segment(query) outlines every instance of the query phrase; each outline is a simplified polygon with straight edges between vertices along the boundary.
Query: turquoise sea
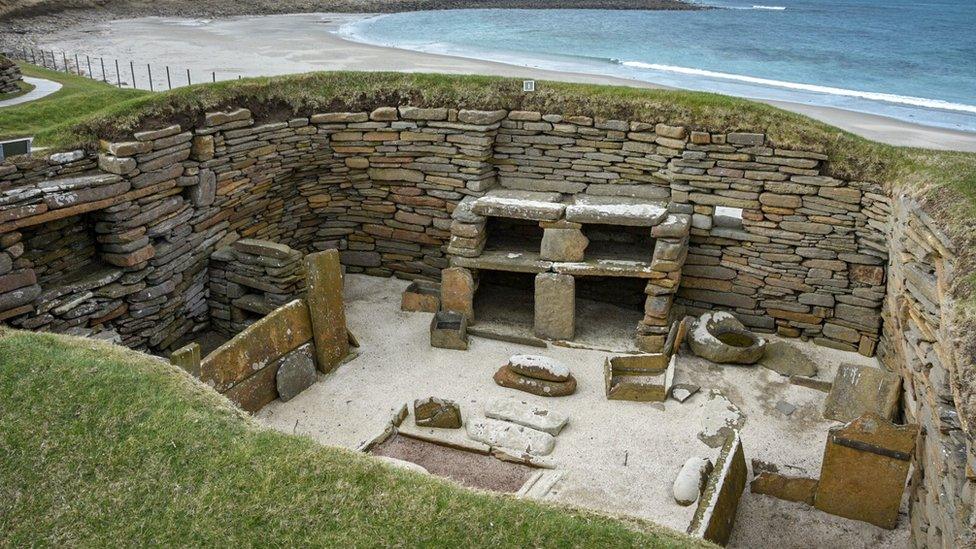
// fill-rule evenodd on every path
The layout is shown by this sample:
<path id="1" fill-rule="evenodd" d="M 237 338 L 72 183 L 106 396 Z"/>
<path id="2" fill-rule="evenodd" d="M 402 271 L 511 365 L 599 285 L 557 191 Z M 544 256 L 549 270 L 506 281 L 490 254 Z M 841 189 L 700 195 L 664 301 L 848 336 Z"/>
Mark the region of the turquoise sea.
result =
<path id="1" fill-rule="evenodd" d="M 789 101 L 877 114 L 926 125 L 976 132 L 976 0 L 774 0 L 764 6 L 752 0 L 715 0 L 707 3 L 716 9 L 697 11 L 512 10 L 459 10 L 401 13 L 374 17 L 346 25 L 339 32 L 353 40 L 434 53 L 442 53 L 542 68 L 626 77 L 671 86 L 755 98 Z"/>

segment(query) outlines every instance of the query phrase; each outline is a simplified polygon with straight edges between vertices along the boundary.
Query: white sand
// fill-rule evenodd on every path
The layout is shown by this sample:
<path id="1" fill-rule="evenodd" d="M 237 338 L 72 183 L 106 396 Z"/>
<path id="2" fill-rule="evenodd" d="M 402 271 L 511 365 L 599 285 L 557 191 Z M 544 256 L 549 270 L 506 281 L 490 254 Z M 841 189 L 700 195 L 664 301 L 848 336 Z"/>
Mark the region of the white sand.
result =
<path id="1" fill-rule="evenodd" d="M 351 70 L 425 72 L 464 74 L 483 74 L 651 88 L 663 87 L 644 82 L 613 77 L 553 71 L 444 55 L 438 55 L 350 42 L 332 34 L 341 24 L 367 16 L 351 14 L 297 14 L 291 15 L 245 16 L 213 20 L 198 20 L 154 17 L 106 22 L 92 27 L 81 27 L 53 35 L 41 44 L 42 48 L 77 53 L 106 57 L 110 81 L 115 81 L 113 59 L 120 58 L 123 82 L 129 82 L 129 60 L 136 63 L 136 80 L 146 87 L 146 63 L 153 63 L 156 90 L 167 86 L 163 65 L 171 65 L 173 85 L 184 85 L 186 68 L 191 69 L 193 82 L 210 81 L 212 71 L 220 81 L 244 76 L 264 76 L 324 70 Z M 969 151 L 976 151 L 976 134 L 917 125 L 880 116 L 787 102 L 764 101 L 772 105 L 809 116 L 871 139 L 897 145 Z"/>
<path id="2" fill-rule="evenodd" d="M 638 516 L 682 531 L 687 528 L 695 508 L 676 505 L 670 492 L 676 475 L 688 457 L 699 455 L 715 459 L 719 451 L 700 442 L 696 436 L 714 413 L 707 405 L 709 388 L 721 391 L 746 417 L 742 432 L 747 459 L 756 458 L 776 464 L 787 474 L 818 476 L 827 429 L 836 423 L 821 418 L 825 393 L 793 385 L 774 372 L 760 367 L 717 367 L 685 354 L 679 358 L 676 382 L 699 383 L 704 389 L 684 403 L 671 401 L 661 404 L 609 401 L 604 397 L 603 352 L 554 347 L 544 350 L 473 337 L 468 352 L 429 348 L 429 313 L 403 313 L 398 308 L 405 281 L 354 275 L 347 277 L 346 301 L 349 326 L 362 343 L 362 354 L 287 403 L 273 402 L 258 414 L 259 421 L 283 431 L 305 434 L 323 443 L 353 448 L 380 433 L 395 410 L 416 398 L 436 396 L 457 401 L 466 421 L 484 416 L 484 406 L 497 397 L 513 396 L 571 416 L 549 458 L 563 475 L 546 498 L 611 513 Z M 898 530 L 891 532 L 866 524 L 830 516 L 807 507 L 752 494 L 747 489 L 742 498 L 733 547 L 851 547 L 906 546 L 907 518 L 903 517 Z M 516 353 L 543 354 L 568 365 L 578 381 L 578 392 L 568 397 L 546 399 L 496 386 L 491 375 Z M 846 361 L 870 365 L 875 361 L 858 355 L 803 345 L 818 364 Z M 788 419 L 774 409 L 780 399 L 798 407 Z"/>

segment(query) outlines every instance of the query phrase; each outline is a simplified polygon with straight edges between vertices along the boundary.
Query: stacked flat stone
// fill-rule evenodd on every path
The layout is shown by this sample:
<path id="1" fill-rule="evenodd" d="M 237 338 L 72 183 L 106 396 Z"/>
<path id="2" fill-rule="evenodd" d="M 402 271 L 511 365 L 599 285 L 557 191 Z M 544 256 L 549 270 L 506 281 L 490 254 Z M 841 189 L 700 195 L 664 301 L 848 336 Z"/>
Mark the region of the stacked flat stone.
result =
<path id="1" fill-rule="evenodd" d="M 257 124 L 247 108 L 209 113 L 194 127 L 171 126 L 135 134 L 130 140 L 104 142 L 96 171 L 92 156 L 81 151 L 32 159 L 13 159 L 0 167 L 0 234 L 62 219 L 83 217 L 96 226 L 96 261 L 126 270 L 120 285 L 155 287 L 178 274 L 182 277 L 166 296 L 146 301 L 124 297 L 134 314 L 117 321 L 124 343 L 137 348 L 167 349 L 208 327 L 207 262 L 214 250 L 237 237 L 282 242 L 299 251 L 339 248 L 348 271 L 408 278 L 436 278 L 449 261 L 482 252 L 484 218 L 468 206 L 497 182 L 509 189 L 561 193 L 567 203 L 604 197 L 668 201 L 671 216 L 692 216 L 688 258 L 681 271 L 647 271 L 649 301 L 639 332 L 650 345 L 662 339 L 662 311 L 671 294 L 693 314 L 714 308 L 734 311 L 749 327 L 814 338 L 818 343 L 871 353 L 877 341 L 883 288 L 888 201 L 880 185 L 823 177 L 824 158 L 817 153 L 776 149 L 759 134 L 689 132 L 675 126 L 521 111 L 475 111 L 446 108 L 382 107 L 369 111 L 327 113 Z M 98 180 L 75 182 L 75 204 L 67 205 L 50 195 L 67 192 L 41 189 L 56 180 L 96 175 Z M 713 224 L 715 206 L 743 207 L 742 228 Z M 656 267 L 672 266 L 679 236 L 661 236 L 666 243 L 654 260 Z M 8 298 L 10 318 L 25 314 L 23 295 Z M 585 261 L 557 273 L 571 276 Z"/>
<path id="2" fill-rule="evenodd" d="M 0 95 L 16 93 L 21 90 L 18 84 L 22 81 L 22 75 L 19 66 L 8 58 L 0 54 Z"/>
<path id="3" fill-rule="evenodd" d="M 890 244 L 892 250 L 884 310 L 883 335 L 878 351 L 882 364 L 902 377 L 904 385 L 904 423 L 917 423 L 925 434 L 918 438 L 914 465 L 920 469 L 911 485 L 913 547 L 969 546 L 976 542 L 972 525 L 976 512 L 970 504 L 976 492 L 976 446 L 970 434 L 974 426 L 957 396 L 967 388 L 958 380 L 970 359 L 961 357 L 953 348 L 953 328 L 957 329 L 952 295 L 953 279 L 963 274 L 954 270 L 958 249 L 943 231 L 943 224 L 925 213 L 926 206 L 902 195 L 893 201 Z"/>
<path id="4" fill-rule="evenodd" d="M 473 213 L 473 203 L 495 185 L 511 190 L 559 193 L 566 204 L 582 195 L 668 201 L 668 215 L 659 228 L 690 216 L 688 253 L 682 269 L 649 278 L 645 336 L 660 337 L 654 330 L 667 295 L 693 315 L 714 309 L 732 312 L 751 329 L 768 330 L 870 355 L 875 351 L 906 380 L 906 410 L 925 430 L 918 461 L 923 481 L 914 484 L 913 526 L 918 544 L 965 546 L 972 514 L 974 459 L 968 402 L 949 380 L 966 379 L 971 361 L 949 342 L 961 340 L 959 324 L 946 320 L 953 309 L 949 291 L 964 274 L 953 271 L 957 252 L 935 222 L 922 213 L 934 208 L 891 197 L 881 183 L 832 178 L 828 158 L 816 151 L 785 149 L 756 133 L 695 131 L 671 125 L 524 111 L 481 111 L 377 105 L 369 110 L 312 114 L 259 123 L 246 108 L 210 113 L 184 125 L 157 127 L 103 143 L 100 151 L 70 151 L 0 162 L 0 321 L 15 327 L 72 331 L 117 332 L 126 346 L 158 352 L 175 348 L 212 324 L 207 297 L 210 255 L 234 240 L 248 237 L 281 243 L 303 252 L 335 248 L 350 272 L 436 279 L 449 262 L 479 252 L 484 215 Z M 731 223 L 716 212 L 717 206 L 742 209 L 741 223 Z M 539 258 L 525 267 L 551 273 L 552 262 Z M 659 266 L 675 259 L 672 241 L 657 259 Z M 78 276 L 78 271 L 114 272 L 105 278 Z M 473 293 L 475 277 L 456 276 Z M 659 234 L 658 240 L 682 238 Z"/>
<path id="5" fill-rule="evenodd" d="M 217 250 L 211 257 L 209 275 L 209 305 L 212 325 L 215 330 L 229 336 L 237 334 L 255 321 L 279 307 L 305 294 L 305 279 L 303 267 L 303 254 L 285 245 L 259 239 L 241 239 L 226 247 Z"/>
<path id="6" fill-rule="evenodd" d="M 494 377 L 495 382 L 501 386 L 531 393 L 540 396 L 553 397 L 570 395 L 575 392 L 577 383 L 567 367 L 561 363 L 545 357 L 533 355 L 515 355 L 510 358 L 509 362 L 498 370 Z"/>

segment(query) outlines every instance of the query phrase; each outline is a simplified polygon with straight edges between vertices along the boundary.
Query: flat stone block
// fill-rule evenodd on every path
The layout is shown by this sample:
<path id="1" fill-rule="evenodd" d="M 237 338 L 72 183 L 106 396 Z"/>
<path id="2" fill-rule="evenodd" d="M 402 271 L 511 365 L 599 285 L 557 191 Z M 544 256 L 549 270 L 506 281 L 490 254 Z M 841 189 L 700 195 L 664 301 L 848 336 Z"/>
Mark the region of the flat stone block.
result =
<path id="1" fill-rule="evenodd" d="M 445 311 L 460 313 L 468 322 L 473 322 L 474 318 L 473 300 L 475 291 L 475 281 L 471 271 L 462 267 L 451 267 L 441 271 L 441 308 Z"/>
<path id="2" fill-rule="evenodd" d="M 342 269 L 339 252 L 335 250 L 328 250 L 307 255 L 304 260 L 306 273 L 307 301 L 312 325 L 316 350 L 316 360 L 318 368 L 325 373 L 332 371 L 349 352 L 349 340 L 342 294 L 343 290 Z"/>
<path id="3" fill-rule="evenodd" d="M 873 413 L 869 413 L 845 425 L 831 428 L 828 434 L 819 483 L 817 487 L 815 506 L 824 512 L 877 525 L 892 530 L 897 526 L 898 513 L 918 432 L 918 425 L 896 425 Z"/>
<path id="4" fill-rule="evenodd" d="M 472 439 L 490 446 L 498 446 L 533 455 L 547 455 L 551 453 L 555 444 L 555 437 L 547 433 L 505 421 L 487 418 L 470 421 L 467 426 L 467 434 Z"/>
<path id="5" fill-rule="evenodd" d="M 732 531 L 738 504 L 745 486 L 748 474 L 741 439 L 737 430 L 733 430 L 727 438 L 721 450 L 713 471 L 710 475 L 692 521 L 688 529 L 688 534 L 722 545 L 727 545 Z"/>
<path id="6" fill-rule="evenodd" d="M 483 216 L 490 216 L 541 221 L 554 221 L 560 219 L 566 207 L 561 201 L 560 193 L 550 192 L 522 191 L 506 189 L 490 191 L 487 195 L 476 200 L 472 208 L 473 213 Z"/>
<path id="7" fill-rule="evenodd" d="M 553 273 L 539 273 L 535 279 L 535 297 L 534 332 L 536 336 L 544 339 L 571 340 L 575 333 L 575 280 L 572 276 Z"/>
<path id="8" fill-rule="evenodd" d="M 889 420 L 893 417 L 897 406 L 900 390 L 900 379 L 898 375 L 879 368 L 849 364 L 840 364 L 825 403 L 824 418 L 844 422 L 851 421 L 867 413 L 872 413 Z"/>
<path id="9" fill-rule="evenodd" d="M 578 195 L 575 203 L 566 207 L 566 219 L 571 222 L 651 227 L 660 223 L 666 218 L 668 212 L 666 202 L 651 202 L 646 200 L 622 197 L 611 197 L 588 195 Z"/>
<path id="10" fill-rule="evenodd" d="M 485 415 L 489 418 L 502 420 L 521 425 L 540 431 L 548 433 L 554 436 L 560 432 L 569 420 L 568 416 L 547 409 L 538 405 L 514 398 L 504 398 L 494 400 L 488 404 L 485 410 Z"/>

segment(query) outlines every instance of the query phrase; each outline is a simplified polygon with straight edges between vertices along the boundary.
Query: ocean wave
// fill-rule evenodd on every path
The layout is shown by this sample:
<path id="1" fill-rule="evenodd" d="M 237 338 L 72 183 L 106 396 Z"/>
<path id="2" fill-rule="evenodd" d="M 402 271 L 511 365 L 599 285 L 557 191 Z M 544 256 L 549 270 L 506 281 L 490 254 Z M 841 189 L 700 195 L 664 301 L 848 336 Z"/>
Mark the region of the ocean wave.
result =
<path id="1" fill-rule="evenodd" d="M 633 61 L 623 61 L 621 65 L 634 68 L 717 79 L 728 80 L 752 84 L 833 95 L 850 97 L 918 107 L 976 114 L 976 106 L 949 102 L 941 100 L 877 92 L 867 92 L 827 86 L 789 82 L 769 79 L 690 68 Z"/>
<path id="2" fill-rule="evenodd" d="M 787 7 L 781 6 L 758 5 L 754 5 L 749 9 L 763 10 L 785 11 Z"/>

